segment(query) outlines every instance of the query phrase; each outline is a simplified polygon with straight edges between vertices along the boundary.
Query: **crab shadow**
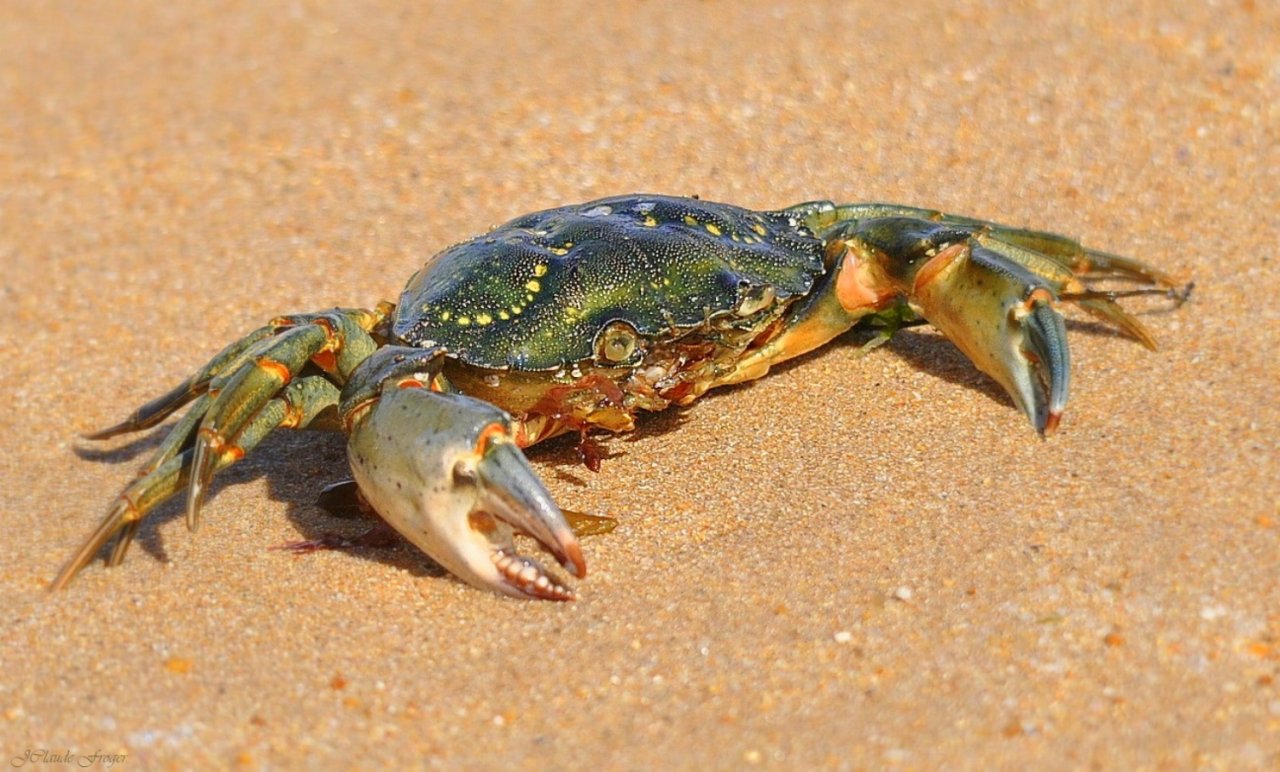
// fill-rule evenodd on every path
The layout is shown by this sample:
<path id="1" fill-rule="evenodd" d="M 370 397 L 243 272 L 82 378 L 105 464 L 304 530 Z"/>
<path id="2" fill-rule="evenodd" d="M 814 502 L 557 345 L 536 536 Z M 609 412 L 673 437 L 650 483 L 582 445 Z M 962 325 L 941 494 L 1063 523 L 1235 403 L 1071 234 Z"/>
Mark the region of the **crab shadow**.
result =
<path id="1" fill-rule="evenodd" d="M 317 505 L 317 496 L 326 485 L 349 479 L 344 437 L 337 432 L 305 431 L 272 433 L 251 455 L 215 476 L 201 511 L 205 530 L 217 528 L 219 520 L 236 515 L 219 504 L 223 490 L 265 478 L 269 499 L 286 504 L 286 515 L 297 528 L 299 542 L 354 541 L 358 544 L 338 548 L 345 552 L 405 570 L 418 577 L 442 577 L 447 572 L 398 535 L 389 546 L 359 546 L 358 539 L 376 525 L 376 517 L 336 517 Z M 900 358 L 915 369 L 983 395 L 1012 409 L 1013 402 L 994 381 L 977 370 L 953 344 L 935 332 L 910 329 L 901 331 L 881 347 L 866 353 L 874 357 L 884 352 Z M 572 485 L 586 486 L 586 476 L 595 474 L 584 467 L 575 434 L 548 440 L 530 451 L 530 456 L 545 471 Z M 184 518 L 184 496 L 177 495 L 148 514 L 135 538 L 140 550 L 165 563 L 169 558 L 164 541 L 186 530 L 167 528 L 169 521 Z M 172 422 L 115 447 L 77 446 L 74 451 L 82 460 L 123 465 L 156 448 L 172 426 Z M 602 458 L 606 461 L 624 453 L 618 443 L 634 443 L 678 429 L 686 419 L 689 408 L 679 407 L 641 416 L 634 431 L 606 442 Z M 869 332 L 854 330 L 839 337 L 835 343 L 775 367 L 773 373 L 786 373 L 827 354 L 837 346 L 862 347 L 870 338 Z M 1070 331 L 1128 339 L 1105 324 L 1083 321 L 1067 321 Z M 749 382 L 717 390 L 699 401 L 710 403 L 754 386 Z M 251 548 L 277 550 L 281 558 L 309 560 L 308 553 L 290 555 L 285 544 L 261 544 Z"/>

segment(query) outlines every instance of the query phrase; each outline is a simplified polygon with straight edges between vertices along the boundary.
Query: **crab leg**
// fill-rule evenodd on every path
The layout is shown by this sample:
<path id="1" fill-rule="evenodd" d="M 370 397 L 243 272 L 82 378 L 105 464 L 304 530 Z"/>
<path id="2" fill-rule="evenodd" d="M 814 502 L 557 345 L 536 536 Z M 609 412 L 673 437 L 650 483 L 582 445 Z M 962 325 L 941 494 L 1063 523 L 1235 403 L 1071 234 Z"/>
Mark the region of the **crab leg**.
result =
<path id="1" fill-rule="evenodd" d="M 861 321 L 880 321 L 887 327 L 872 344 L 882 342 L 903 322 L 923 318 L 939 329 L 982 370 L 998 382 L 1042 434 L 1054 432 L 1068 399 L 1070 355 L 1058 304 L 1070 301 L 1154 350 L 1156 343 L 1144 326 L 1115 301 L 1137 295 L 1161 295 L 1179 304 L 1188 298 L 1192 285 L 1177 289 L 1173 278 L 1134 260 L 1086 248 L 1057 234 L 1019 229 L 923 209 L 884 204 L 837 205 L 814 201 L 785 211 L 825 240 L 829 270 L 822 285 L 788 312 L 787 318 L 753 342 L 751 350 L 706 388 L 750 380 L 764 375 L 771 366 L 817 348 Z M 1108 292 L 1091 283 L 1117 279 L 1137 284 L 1138 288 Z"/>
<path id="2" fill-rule="evenodd" d="M 998 382 L 1043 435 L 1055 431 L 1068 400 L 1070 357 L 1064 322 L 1056 307 L 1060 300 L 1076 302 L 1087 311 L 1119 327 L 1147 347 L 1154 348 L 1154 340 L 1141 323 L 1114 302 L 1121 294 L 1091 290 L 1085 279 L 1118 276 L 1147 286 L 1124 294 L 1162 294 L 1182 301 L 1186 296 L 1171 292 L 1172 279 L 1131 260 L 1085 249 L 1061 236 L 980 223 L 962 218 L 886 216 L 837 226 L 829 248 L 839 255 L 835 293 L 841 305 L 852 314 L 903 302 L 944 333 L 977 367 Z"/>
<path id="3" fill-rule="evenodd" d="M 443 350 L 388 347 L 379 351 L 356 371 L 344 392 L 340 412 L 349 432 L 348 453 L 353 474 L 366 500 L 389 524 L 453 574 L 476 587 L 522 598 L 569 600 L 575 595 L 536 562 L 515 552 L 513 535 L 527 534 L 549 551 L 570 574 L 582 578 L 587 570 L 576 536 L 516 443 L 517 422 L 494 405 L 459 394 L 435 390 Z"/>
<path id="4" fill-rule="evenodd" d="M 214 473 L 215 459 L 223 453 L 228 437 L 234 436 L 263 406 L 293 380 L 307 363 L 314 361 L 342 384 L 356 364 L 372 353 L 376 346 L 360 322 L 371 325 L 376 315 L 365 311 L 281 317 L 273 323 L 285 329 L 274 337 L 250 349 L 229 379 L 220 387 L 203 420 L 196 436 L 187 503 L 187 523 L 192 532 L 199 527 L 199 513 L 208 484 Z"/>
<path id="5" fill-rule="evenodd" d="M 119 537 L 108 561 L 112 566 L 121 562 L 143 518 L 150 510 L 185 486 L 189 489 L 188 524 L 194 531 L 205 489 L 213 474 L 241 458 L 275 428 L 303 428 L 340 401 L 338 387 L 361 360 L 377 347 L 369 334 L 393 308 L 383 303 L 373 310 L 353 309 L 278 318 L 222 350 L 201 369 L 167 393 L 143 406 L 121 423 L 87 437 L 100 439 L 151 427 L 193 399 L 196 403 L 171 430 L 131 485 L 127 487 L 99 527 L 63 569 L 50 588 L 64 587 L 116 533 Z M 318 366 L 326 375 L 297 377 L 309 362 Z"/>
<path id="6" fill-rule="evenodd" d="M 120 423 L 102 430 L 84 435 L 85 439 L 100 440 L 149 428 L 156 425 L 186 404 L 208 390 L 210 381 L 231 367 L 236 366 L 242 361 L 244 352 L 260 341 L 275 336 L 276 328 L 265 326 L 230 344 L 211 359 L 209 363 L 165 394 L 145 404 Z"/>
<path id="7" fill-rule="evenodd" d="M 154 459 L 145 472 L 124 490 L 97 528 L 64 566 L 51 585 L 53 590 L 65 587 L 115 535 L 120 534 L 109 560 L 109 565 L 117 565 L 122 561 L 141 521 L 157 506 L 187 486 L 194 466 L 195 448 L 189 447 L 158 462 Z M 233 464 L 255 447 L 270 433 L 279 428 L 301 428 L 310 423 L 320 412 L 337 404 L 339 396 L 338 389 L 323 376 L 309 376 L 291 383 L 276 397 L 270 400 L 223 445 L 222 451 L 213 458 L 212 467 L 215 472 Z M 183 427 L 179 425 L 172 434 L 178 434 Z M 181 433 L 190 435 L 190 427 Z"/>

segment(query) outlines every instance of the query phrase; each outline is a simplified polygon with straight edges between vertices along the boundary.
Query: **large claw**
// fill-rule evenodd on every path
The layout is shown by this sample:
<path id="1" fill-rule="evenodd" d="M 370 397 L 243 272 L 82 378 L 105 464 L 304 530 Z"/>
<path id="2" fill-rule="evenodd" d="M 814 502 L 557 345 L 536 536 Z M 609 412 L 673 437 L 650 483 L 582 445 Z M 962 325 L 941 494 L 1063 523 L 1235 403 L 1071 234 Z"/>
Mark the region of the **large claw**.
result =
<path id="1" fill-rule="evenodd" d="M 422 385 L 431 378 L 391 377 L 380 382 L 378 396 L 350 409 L 347 419 L 350 426 L 348 452 L 353 473 L 366 499 L 386 521 L 450 572 L 474 586 L 517 597 L 570 601 L 575 595 L 534 560 L 516 553 L 513 534 L 528 534 L 551 552 L 567 571 L 577 577 L 584 577 L 587 569 L 575 534 L 513 440 L 512 418 L 493 405 L 461 395 L 436 392 Z"/>
<path id="2" fill-rule="evenodd" d="M 864 221 L 853 219 L 830 232 L 832 245 L 845 255 L 835 291 L 840 304 L 853 318 L 905 299 L 914 311 L 942 331 L 977 367 L 997 381 L 1043 435 L 1056 430 L 1068 400 L 1070 359 L 1064 321 L 1054 306 L 1061 301 L 1077 303 L 1087 311 L 1115 325 L 1151 349 L 1155 343 L 1139 321 L 1114 302 L 1118 297 L 1164 294 L 1181 303 L 1190 289 L 1175 292 L 1171 278 L 1131 260 L 1090 250 L 1062 237 L 913 210 L 869 211 L 874 217 Z M 1094 290 L 1087 281 L 1117 277 L 1147 286 L 1121 292 Z"/>
<path id="3" fill-rule="evenodd" d="M 1063 318 L 1053 307 L 1055 296 L 1045 281 L 1024 267 L 978 245 L 964 242 L 947 246 L 918 271 L 912 296 L 930 322 L 941 330 L 981 370 L 997 381 L 1042 434 L 1049 435 L 1056 429 L 1068 399 L 1070 359 Z"/>

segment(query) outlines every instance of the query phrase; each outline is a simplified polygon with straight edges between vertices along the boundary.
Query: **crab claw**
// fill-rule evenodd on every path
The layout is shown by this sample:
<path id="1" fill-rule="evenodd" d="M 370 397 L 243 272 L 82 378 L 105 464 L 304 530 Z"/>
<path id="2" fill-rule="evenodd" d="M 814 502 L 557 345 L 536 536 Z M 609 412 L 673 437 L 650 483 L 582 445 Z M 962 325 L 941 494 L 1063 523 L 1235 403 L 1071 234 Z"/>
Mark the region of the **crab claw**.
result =
<path id="1" fill-rule="evenodd" d="M 379 396 L 351 409 L 347 419 L 351 429 L 347 449 L 354 476 L 367 500 L 386 521 L 450 572 L 473 586 L 520 598 L 571 600 L 575 595 L 536 561 L 516 553 L 513 537 L 518 532 L 536 539 L 572 576 L 585 577 L 586 569 L 579 543 L 564 517 L 514 441 L 512 418 L 491 404 L 457 394 L 435 392 L 423 386 L 423 378 L 386 379 Z"/>
<path id="2" fill-rule="evenodd" d="M 1026 267 L 998 253 L 970 241 L 948 245 L 921 267 L 915 278 L 912 299 L 926 319 L 945 334 L 981 370 L 998 382 L 1041 434 L 1048 435 L 1055 432 L 1068 399 L 1070 361 L 1064 321 L 1053 305 L 1057 298 L 1047 282 Z"/>

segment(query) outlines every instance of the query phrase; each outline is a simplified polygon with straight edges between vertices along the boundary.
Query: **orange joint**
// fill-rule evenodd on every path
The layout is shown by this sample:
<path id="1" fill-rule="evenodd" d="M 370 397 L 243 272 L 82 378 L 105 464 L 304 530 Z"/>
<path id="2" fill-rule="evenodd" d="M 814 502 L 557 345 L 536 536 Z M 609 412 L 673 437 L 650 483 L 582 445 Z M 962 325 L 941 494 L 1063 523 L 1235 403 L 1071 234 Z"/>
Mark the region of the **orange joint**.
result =
<path id="1" fill-rule="evenodd" d="M 852 312 L 867 308 L 876 309 L 883 307 L 884 303 L 896 296 L 898 292 L 883 276 L 877 265 L 877 257 L 866 245 L 858 241 L 839 242 L 844 246 L 843 263 L 836 281 L 835 292 L 837 301 L 845 311 Z"/>
<path id="2" fill-rule="evenodd" d="M 336 373 L 337 367 L 337 361 L 336 354 L 342 349 L 342 338 L 337 334 L 333 325 L 329 319 L 323 317 L 312 320 L 312 323 L 322 328 L 326 337 L 326 341 L 323 347 L 311 357 L 311 361 L 327 373 Z"/>
<path id="3" fill-rule="evenodd" d="M 1052 304 L 1056 299 L 1053 294 L 1047 289 L 1041 287 L 1033 290 L 1028 296 L 1025 302 L 1025 308 L 1030 312 L 1037 303 L 1041 303 Z"/>
<path id="4" fill-rule="evenodd" d="M 285 405 L 285 415 L 280 424 L 280 428 L 295 428 L 300 425 L 304 417 L 304 412 L 303 408 L 293 403 L 286 400 Z"/>
<path id="5" fill-rule="evenodd" d="M 227 437 L 223 436 L 217 429 L 201 428 L 197 434 L 206 440 L 208 448 L 218 457 L 230 457 L 232 462 L 241 460 L 245 455 L 243 448 L 229 442 Z"/>
<path id="6" fill-rule="evenodd" d="M 346 414 L 343 421 L 346 434 L 350 435 L 357 420 L 361 417 L 379 401 L 380 396 L 375 396 L 354 405 Z"/>
<path id="7" fill-rule="evenodd" d="M 121 522 L 128 523 L 136 522 L 142 519 L 142 514 L 132 499 L 127 495 L 121 495 L 121 499 L 126 503 L 125 511 L 121 517 Z"/>
<path id="8" fill-rule="evenodd" d="M 265 357 L 261 357 L 256 360 L 256 365 L 261 369 L 273 375 L 276 379 L 280 381 L 282 386 L 288 384 L 292 378 L 292 374 L 289 368 L 279 361 Z"/>
<path id="9" fill-rule="evenodd" d="M 917 272 L 914 281 L 915 294 L 918 294 L 920 288 L 935 281 L 942 272 L 952 264 L 955 260 L 968 253 L 970 247 L 965 241 L 948 246 L 926 262 Z"/>
<path id="10" fill-rule="evenodd" d="M 417 378 L 404 378 L 397 382 L 397 388 L 403 389 L 416 388 L 427 388 L 427 385 Z"/>
<path id="11" fill-rule="evenodd" d="M 324 371 L 328 373 L 334 373 L 337 368 L 336 356 L 331 349 L 325 349 L 318 352 L 310 358 L 313 362 Z"/>
<path id="12" fill-rule="evenodd" d="M 487 450 L 490 443 L 496 439 L 509 439 L 509 435 L 506 427 L 500 423 L 494 423 L 485 427 L 480 433 L 476 442 L 474 451 L 476 455 L 483 455 Z"/>

